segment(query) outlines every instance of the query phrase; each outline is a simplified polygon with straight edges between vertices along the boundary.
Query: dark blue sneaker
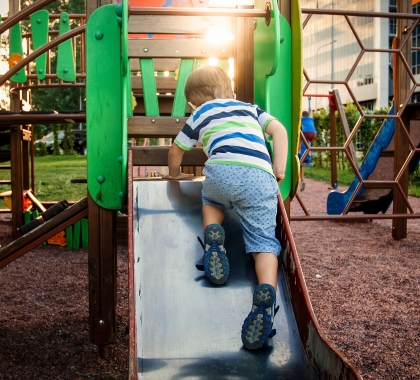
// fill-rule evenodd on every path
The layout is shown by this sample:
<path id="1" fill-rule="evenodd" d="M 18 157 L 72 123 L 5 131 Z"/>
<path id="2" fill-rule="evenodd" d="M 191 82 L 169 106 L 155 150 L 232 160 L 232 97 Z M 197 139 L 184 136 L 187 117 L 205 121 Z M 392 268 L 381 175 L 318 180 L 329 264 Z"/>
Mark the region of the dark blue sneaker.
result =
<path id="1" fill-rule="evenodd" d="M 267 339 L 275 334 L 272 329 L 275 313 L 276 295 L 274 287 L 268 284 L 259 284 L 254 291 L 252 310 L 246 318 L 242 327 L 241 337 L 244 346 L 249 349 L 256 349 L 261 348 Z"/>
<path id="2" fill-rule="evenodd" d="M 204 245 L 204 269 L 207 277 L 213 284 L 222 285 L 227 281 L 229 274 L 229 263 L 224 246 L 225 234 L 223 227 L 218 224 L 211 224 L 206 227 L 204 235 L 205 240 Z"/>

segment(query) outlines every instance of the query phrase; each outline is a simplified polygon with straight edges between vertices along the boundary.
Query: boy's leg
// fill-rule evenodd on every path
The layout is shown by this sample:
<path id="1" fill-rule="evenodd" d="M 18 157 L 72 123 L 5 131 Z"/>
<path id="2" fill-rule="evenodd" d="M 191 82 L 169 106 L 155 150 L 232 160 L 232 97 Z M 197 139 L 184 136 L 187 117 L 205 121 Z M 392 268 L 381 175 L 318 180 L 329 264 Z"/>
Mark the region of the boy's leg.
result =
<path id="1" fill-rule="evenodd" d="M 229 274 L 229 264 L 224 246 L 225 236 L 225 232 L 221 224 L 224 218 L 224 211 L 210 204 L 203 205 L 203 224 L 205 229 L 204 236 L 205 251 L 204 256 L 204 269 L 207 277 L 213 284 L 222 285 L 227 281 Z"/>
<path id="2" fill-rule="evenodd" d="M 267 252 L 263 252 L 259 253 L 252 253 L 255 263 L 255 269 L 259 284 L 267 284 L 271 285 L 275 289 L 277 289 L 277 282 L 278 262 L 278 258 L 273 253 Z"/>
<path id="3" fill-rule="evenodd" d="M 259 349 L 271 335 L 275 312 L 276 302 L 277 275 L 278 267 L 278 260 L 277 256 L 269 252 L 261 252 L 259 253 L 252 253 L 255 263 L 255 268 L 259 284 L 256 288 L 253 295 L 253 303 L 251 311 L 245 320 L 242 329 L 241 336 L 244 346 L 249 349 Z"/>

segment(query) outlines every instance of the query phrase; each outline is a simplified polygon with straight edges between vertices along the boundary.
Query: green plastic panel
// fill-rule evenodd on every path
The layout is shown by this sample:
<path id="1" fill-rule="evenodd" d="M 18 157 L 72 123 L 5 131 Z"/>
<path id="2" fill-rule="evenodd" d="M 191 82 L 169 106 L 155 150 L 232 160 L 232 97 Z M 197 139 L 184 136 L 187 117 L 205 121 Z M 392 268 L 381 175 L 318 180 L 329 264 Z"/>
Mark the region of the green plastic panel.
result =
<path id="1" fill-rule="evenodd" d="M 291 73 L 292 69 L 291 54 L 292 43 L 291 36 L 291 28 L 288 22 L 284 16 L 280 14 L 278 19 L 280 23 L 280 37 L 279 64 L 277 69 L 274 74 L 267 79 L 267 111 L 277 117 L 280 122 L 285 126 L 288 136 L 288 157 L 286 169 L 286 175 L 280 186 L 282 198 L 286 199 L 290 194 L 292 179 L 292 162 L 290 154 L 292 147 L 292 121 L 291 117 L 292 103 L 291 92 L 292 94 L 292 82 Z"/>
<path id="2" fill-rule="evenodd" d="M 102 207 L 116 210 L 122 208 L 122 199 L 124 192 L 122 188 L 122 130 L 122 100 L 121 31 L 115 11 L 115 5 L 105 5 L 94 11 L 88 20 L 86 33 L 87 75 L 88 79 L 87 84 L 87 145 L 88 149 L 87 164 L 88 190 L 93 200 Z"/>
<path id="3" fill-rule="evenodd" d="M 81 230 L 82 248 L 88 249 L 88 219 L 84 218 L 82 219 L 81 220 Z"/>
<path id="4" fill-rule="evenodd" d="M 65 231 L 66 237 L 66 247 L 70 249 L 74 248 L 73 247 L 73 226 L 68 226 Z"/>
<path id="5" fill-rule="evenodd" d="M 49 13 L 47 10 L 40 10 L 30 16 L 31 25 L 32 33 L 33 49 L 35 50 L 44 45 L 48 42 Z M 47 53 L 42 54 L 42 55 L 35 59 L 36 67 L 36 72 L 37 78 L 41 80 L 45 79 L 47 63 Z"/>
<path id="6" fill-rule="evenodd" d="M 254 35 L 254 100 L 260 107 L 279 119 L 286 129 L 289 137 L 289 150 L 291 145 L 291 33 L 290 26 L 285 18 L 280 14 L 277 6 L 277 2 L 271 2 L 271 18 L 268 26 L 264 19 L 258 18 Z M 286 170 L 286 176 L 280 187 L 282 198 L 285 199 L 289 196 L 291 185 L 291 163 L 288 159 Z M 255 3 L 255 8 L 264 9 L 266 5 L 265 1 L 257 0 Z"/>
<path id="7" fill-rule="evenodd" d="M 80 232 L 81 226 L 80 221 L 77 221 L 73 226 L 73 248 L 76 249 L 80 248 Z"/>
<path id="8" fill-rule="evenodd" d="M 22 24 L 18 23 L 11 27 L 9 33 L 9 63 L 10 69 L 23 59 L 22 36 L 21 25 Z M 27 79 L 26 75 L 25 69 L 24 67 L 13 76 L 11 78 L 11 80 L 18 83 L 24 83 Z"/>
<path id="9" fill-rule="evenodd" d="M 184 117 L 185 115 L 187 105 L 187 101 L 184 94 L 184 90 L 186 81 L 189 75 L 192 71 L 194 66 L 194 60 L 190 59 L 182 59 L 180 64 L 175 95 L 172 113 L 172 117 Z"/>
<path id="10" fill-rule="evenodd" d="M 292 173 L 291 196 L 293 197 L 296 193 L 299 181 L 299 176 L 300 166 L 298 156 L 298 145 L 300 130 L 301 111 L 302 105 L 303 69 L 302 36 L 302 27 L 300 1 L 298 0 L 291 0 L 292 18 L 291 17 L 292 28 L 292 121 L 291 150 L 290 155 L 292 162 Z"/>
<path id="11" fill-rule="evenodd" d="M 140 59 L 140 66 L 142 82 L 143 94 L 144 98 L 145 114 L 147 116 L 159 116 L 159 107 L 158 102 L 156 80 L 154 74 L 154 66 L 153 59 Z"/>
<path id="12" fill-rule="evenodd" d="M 73 54 L 73 47 L 72 40 L 70 39 L 65 41 L 58 46 L 57 61 L 57 71 L 56 69 L 57 77 L 67 82 L 72 82 L 76 80 L 75 62 Z M 61 35 L 71 30 L 69 23 L 70 22 L 69 15 L 65 12 L 60 15 L 59 35 Z"/>

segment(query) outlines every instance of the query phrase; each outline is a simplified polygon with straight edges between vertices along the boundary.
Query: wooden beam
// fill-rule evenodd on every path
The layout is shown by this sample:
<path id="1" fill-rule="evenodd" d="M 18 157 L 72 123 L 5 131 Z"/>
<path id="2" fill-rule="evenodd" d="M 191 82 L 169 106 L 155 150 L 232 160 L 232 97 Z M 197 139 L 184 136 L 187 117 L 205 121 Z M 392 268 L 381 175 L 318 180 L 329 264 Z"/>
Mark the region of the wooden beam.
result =
<path id="1" fill-rule="evenodd" d="M 409 153 L 409 146 L 407 137 L 402 129 L 405 125 L 409 127 L 409 123 L 407 119 L 407 113 L 402 116 L 403 124 L 397 119 L 394 141 L 394 178 L 396 178 L 402 167 Z M 395 88 L 394 101 L 395 112 L 398 113 L 403 104 L 406 103 L 411 87 L 411 80 L 398 55 L 394 67 Z M 407 220 L 401 219 L 393 219 L 392 235 L 395 240 L 401 239 L 407 237 Z M 403 214 L 407 212 L 407 208 L 403 197 L 399 192 L 397 188 L 394 188 L 393 195 L 393 214 Z M 405 37 L 406 20 L 397 19 L 397 27 L 396 31 L 397 47 L 399 48 Z M 412 3 L 404 0 L 397 0 L 397 13 L 412 13 Z M 411 39 L 410 37 L 401 50 L 410 68 L 411 66 Z M 404 194 L 408 194 L 408 173 L 407 169 L 401 177 L 399 182 Z"/>
<path id="2" fill-rule="evenodd" d="M 133 166 L 167 166 L 168 160 L 168 156 L 169 146 L 149 146 L 147 147 L 133 147 L 129 148 L 133 154 Z M 207 157 L 204 152 L 202 148 L 194 148 L 191 150 L 185 152 L 182 162 L 182 166 L 203 166 L 206 161 L 207 161 Z"/>
<path id="3" fill-rule="evenodd" d="M 18 239 L 14 241 L 0 250 L 0 268 L 1 268 L 38 246 L 47 240 L 84 217 L 87 215 L 87 199 L 85 198 L 72 206 L 69 207 L 53 218 L 45 222 L 41 225 Z"/>
<path id="4" fill-rule="evenodd" d="M 128 123 L 128 136 L 137 138 L 148 137 L 152 138 L 161 137 L 173 138 L 177 136 L 177 135 L 184 125 L 188 117 L 181 118 L 167 117 L 147 117 L 135 116 L 129 118 Z"/>
<path id="5" fill-rule="evenodd" d="M 96 204 L 90 196 L 88 196 L 89 244 L 88 264 L 89 280 L 89 323 L 90 341 L 98 346 L 100 357 L 104 359 L 108 357 L 108 344 L 115 342 L 115 335 L 116 325 L 115 321 L 116 311 L 116 280 L 117 274 L 116 227 L 116 211 L 105 209 Z"/>
<path id="6" fill-rule="evenodd" d="M 129 40 L 128 45 L 128 54 L 129 58 L 190 58 L 207 59 L 211 57 L 217 57 L 220 59 L 227 59 L 234 56 L 233 42 L 228 40 L 215 44 L 203 39 L 181 39 L 167 40 L 139 39 L 137 40 Z"/>

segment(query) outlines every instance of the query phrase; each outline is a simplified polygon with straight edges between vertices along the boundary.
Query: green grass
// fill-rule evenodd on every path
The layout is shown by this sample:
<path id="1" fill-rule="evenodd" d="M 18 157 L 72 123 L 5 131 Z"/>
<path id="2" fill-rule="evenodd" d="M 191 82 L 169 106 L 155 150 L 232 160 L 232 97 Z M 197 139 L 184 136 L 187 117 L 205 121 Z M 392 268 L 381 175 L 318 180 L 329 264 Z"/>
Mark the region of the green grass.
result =
<path id="1" fill-rule="evenodd" d="M 310 178 L 319 181 L 325 182 L 331 184 L 331 168 L 308 167 L 304 167 L 304 174 L 305 178 Z M 353 172 L 346 170 L 342 170 L 337 170 L 338 186 L 349 186 L 353 180 L 355 176 Z"/>
<path id="2" fill-rule="evenodd" d="M 37 199 L 44 201 L 59 201 L 63 200 L 72 201 L 78 201 L 87 195 L 87 185 L 71 183 L 71 180 L 77 178 L 86 178 L 86 156 L 76 155 L 62 155 L 58 156 L 51 155 L 42 157 L 35 157 L 35 191 Z M 10 179 L 10 170 L 0 170 L 0 179 Z M 10 185 L 0 185 L 0 192 L 10 190 Z M 0 201 L 0 209 L 5 207 L 2 198 Z M 1 165 L 7 165 L 11 162 L 6 162 Z"/>
<path id="3" fill-rule="evenodd" d="M 331 168 L 308 167 L 304 167 L 304 174 L 305 178 L 310 178 L 315 180 L 325 182 L 331 184 Z M 337 170 L 338 186 L 349 186 L 355 178 L 354 172 L 350 170 Z M 420 183 L 413 181 L 409 183 L 408 192 L 409 195 L 412 196 L 420 197 Z"/>
<path id="4" fill-rule="evenodd" d="M 87 195 L 87 185 L 71 183 L 71 180 L 77 178 L 86 178 L 86 156 L 74 155 L 64 155 L 58 156 L 51 155 L 42 157 L 35 157 L 35 187 L 36 197 L 42 201 L 59 201 L 63 200 L 72 201 L 78 201 Z M 328 168 L 308 167 L 304 167 L 305 178 L 309 178 L 331 184 L 331 170 Z M 352 171 L 344 170 L 338 170 L 337 174 L 338 178 L 338 185 L 343 186 L 349 186 L 355 177 Z M 409 195 L 420 197 L 420 185 L 417 183 L 410 183 L 409 188 Z M 10 179 L 10 170 L 0 170 L 0 179 Z M 0 192 L 10 190 L 10 185 L 0 185 Z M 3 200 L 0 198 L 0 209 L 5 207 Z M 9 165 L 6 162 L 1 165 Z"/>

